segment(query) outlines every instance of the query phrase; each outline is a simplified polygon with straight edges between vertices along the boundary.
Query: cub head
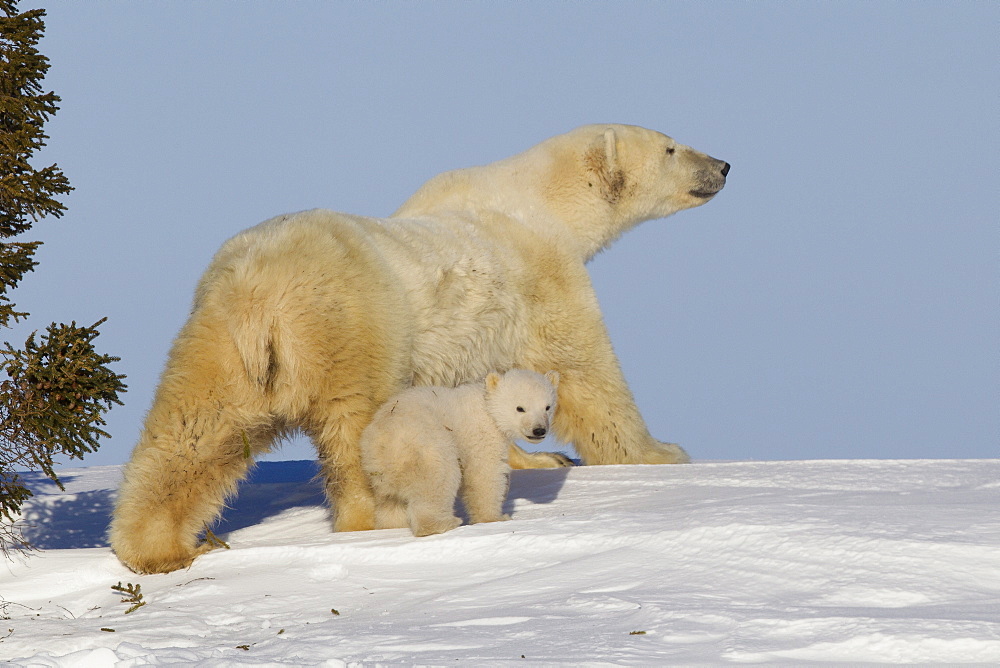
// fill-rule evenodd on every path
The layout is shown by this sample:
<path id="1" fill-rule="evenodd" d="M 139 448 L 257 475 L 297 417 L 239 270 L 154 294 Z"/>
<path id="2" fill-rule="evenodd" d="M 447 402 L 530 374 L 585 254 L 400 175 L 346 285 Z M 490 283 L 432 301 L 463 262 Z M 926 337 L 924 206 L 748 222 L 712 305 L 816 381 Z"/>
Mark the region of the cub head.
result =
<path id="1" fill-rule="evenodd" d="M 485 382 L 487 410 L 499 428 L 508 438 L 525 440 L 532 443 L 538 443 L 548 434 L 553 414 L 556 407 L 556 389 L 560 375 L 552 370 L 543 375 L 525 369 L 514 369 L 501 374 L 493 372 L 487 375 Z"/>

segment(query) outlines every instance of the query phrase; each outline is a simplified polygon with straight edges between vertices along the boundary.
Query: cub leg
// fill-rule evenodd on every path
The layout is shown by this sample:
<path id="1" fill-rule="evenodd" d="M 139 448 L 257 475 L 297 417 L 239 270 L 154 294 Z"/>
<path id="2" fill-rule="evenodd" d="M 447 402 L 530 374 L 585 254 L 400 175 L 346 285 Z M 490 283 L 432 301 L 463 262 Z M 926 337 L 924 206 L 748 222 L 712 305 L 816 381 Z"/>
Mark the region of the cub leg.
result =
<path id="1" fill-rule="evenodd" d="M 502 511 L 509 487 L 509 467 L 506 462 L 499 458 L 492 457 L 484 453 L 474 453 L 463 461 L 463 475 L 461 489 L 462 499 L 471 522 L 477 523 L 501 521 L 510 519 L 509 515 L 505 515 Z"/>

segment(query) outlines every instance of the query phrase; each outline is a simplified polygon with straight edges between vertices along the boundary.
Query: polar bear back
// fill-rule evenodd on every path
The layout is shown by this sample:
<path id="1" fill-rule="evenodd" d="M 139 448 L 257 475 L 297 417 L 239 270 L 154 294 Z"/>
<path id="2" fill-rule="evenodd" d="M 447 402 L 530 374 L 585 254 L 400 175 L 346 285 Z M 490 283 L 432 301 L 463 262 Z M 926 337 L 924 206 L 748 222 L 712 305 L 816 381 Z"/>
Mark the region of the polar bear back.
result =
<path id="1" fill-rule="evenodd" d="M 227 301 L 218 307 L 230 311 L 233 304 L 260 303 L 259 310 L 292 314 L 314 314 L 316 328 L 339 321 L 347 308 L 371 313 L 374 307 L 391 313 L 394 320 L 406 325 L 395 329 L 412 353 L 413 384 L 453 386 L 484 375 L 493 368 L 511 366 L 528 333 L 516 325 L 524 321 L 527 307 L 522 286 L 532 282 L 522 257 L 510 253 L 487 228 L 475 225 L 458 214 L 431 219 L 378 219 L 318 209 L 277 217 L 254 226 L 227 241 L 216 255 L 196 291 L 195 309 L 212 299 Z"/>

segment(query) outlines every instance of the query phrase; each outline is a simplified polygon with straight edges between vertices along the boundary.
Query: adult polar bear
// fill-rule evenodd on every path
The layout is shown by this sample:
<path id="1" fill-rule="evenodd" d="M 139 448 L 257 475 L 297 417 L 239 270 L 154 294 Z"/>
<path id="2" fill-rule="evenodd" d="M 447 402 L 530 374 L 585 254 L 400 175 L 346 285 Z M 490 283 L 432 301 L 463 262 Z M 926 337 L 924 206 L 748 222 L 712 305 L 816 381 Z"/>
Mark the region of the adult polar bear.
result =
<path id="1" fill-rule="evenodd" d="M 316 444 L 337 531 L 373 528 L 373 494 L 360 464 L 359 435 L 385 399 L 411 384 L 452 386 L 484 377 L 490 370 L 520 367 L 560 373 L 559 408 L 553 428 L 588 464 L 677 463 L 689 461 L 683 449 L 651 438 L 621 373 L 584 265 L 593 256 L 634 225 L 705 203 L 723 188 L 729 165 L 653 131 L 625 125 L 592 125 L 552 138 L 516 156 L 489 165 L 446 172 L 430 180 L 387 220 L 316 210 L 278 217 L 245 231 L 223 244 L 197 287 L 192 313 L 175 341 L 142 434 L 125 471 L 110 530 L 111 544 L 123 564 L 140 573 L 167 572 L 187 566 L 207 546 L 198 546 L 198 534 L 214 520 L 253 460 L 285 432 L 303 430 Z M 515 447 L 509 460 L 514 468 L 561 466 L 569 462 L 549 452 L 530 455 Z"/>

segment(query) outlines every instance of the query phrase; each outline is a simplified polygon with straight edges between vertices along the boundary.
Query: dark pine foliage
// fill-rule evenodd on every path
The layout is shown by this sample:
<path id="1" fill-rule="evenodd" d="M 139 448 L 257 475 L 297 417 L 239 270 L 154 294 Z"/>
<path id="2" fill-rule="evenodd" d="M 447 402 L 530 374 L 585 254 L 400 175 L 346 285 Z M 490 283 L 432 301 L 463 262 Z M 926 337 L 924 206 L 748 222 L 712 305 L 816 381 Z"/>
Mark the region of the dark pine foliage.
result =
<path id="1" fill-rule="evenodd" d="M 98 448 L 98 439 L 106 436 L 102 414 L 119 401 L 117 393 L 126 391 L 122 376 L 106 367 L 120 358 L 99 354 L 92 345 L 102 320 L 89 327 L 51 323 L 39 338 L 33 332 L 20 350 L 6 342 L 0 350 L 0 367 L 6 376 L 0 383 L 0 549 L 6 554 L 9 547 L 26 545 L 15 522 L 23 502 L 32 496 L 16 469 L 40 470 L 62 488 L 54 469 L 53 458 L 61 454 L 76 459 Z M 61 217 L 66 207 L 54 198 L 73 190 L 56 164 L 36 170 L 29 161 L 45 144 L 44 123 L 57 111 L 60 98 L 51 92 L 44 92 L 41 84 L 50 63 L 36 48 L 44 30 L 44 10 L 18 11 L 16 0 L 0 0 L 0 327 L 8 327 L 29 314 L 18 311 L 7 295 L 37 263 L 33 258 L 40 243 L 11 241 L 45 216 Z"/>

